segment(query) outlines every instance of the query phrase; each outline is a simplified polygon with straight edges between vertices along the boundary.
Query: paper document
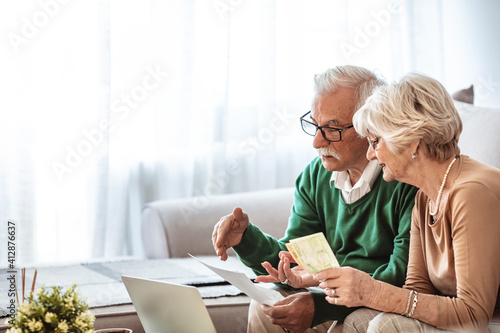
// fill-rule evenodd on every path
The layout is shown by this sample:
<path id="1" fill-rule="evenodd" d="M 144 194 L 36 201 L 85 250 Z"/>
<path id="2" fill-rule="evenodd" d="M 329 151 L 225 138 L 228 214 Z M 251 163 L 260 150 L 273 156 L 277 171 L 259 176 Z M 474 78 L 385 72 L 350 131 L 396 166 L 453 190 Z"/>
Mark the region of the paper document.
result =
<path id="1" fill-rule="evenodd" d="M 340 266 L 332 250 L 323 233 L 320 232 L 315 234 L 310 235 L 290 240 L 289 244 L 286 244 L 287 248 L 297 263 L 311 274 L 315 274 L 321 271 L 331 268 L 338 268 Z"/>
<path id="2" fill-rule="evenodd" d="M 265 304 L 271 306 L 280 300 L 284 298 L 278 291 L 261 287 L 253 283 L 244 273 L 240 272 L 227 270 L 216 267 L 208 264 L 204 262 L 190 254 L 189 255 L 214 272 L 219 275 L 234 286 L 254 300 L 261 304 Z"/>

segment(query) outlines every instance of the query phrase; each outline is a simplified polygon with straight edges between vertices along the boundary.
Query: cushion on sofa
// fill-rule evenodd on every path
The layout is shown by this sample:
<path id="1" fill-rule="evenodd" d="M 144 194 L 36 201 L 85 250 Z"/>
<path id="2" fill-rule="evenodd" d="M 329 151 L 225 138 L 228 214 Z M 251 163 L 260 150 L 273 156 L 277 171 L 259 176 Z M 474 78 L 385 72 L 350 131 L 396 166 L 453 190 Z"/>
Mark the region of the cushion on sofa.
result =
<path id="1" fill-rule="evenodd" d="M 493 108 L 481 107 L 461 102 L 455 102 L 455 105 L 461 117 L 463 125 L 463 130 L 459 140 L 459 146 L 461 149 L 461 153 L 469 156 L 479 161 L 500 169 L 500 137 L 499 133 L 500 125 L 500 108 Z"/>
<path id="2" fill-rule="evenodd" d="M 455 92 L 451 95 L 454 100 L 470 104 L 474 104 L 474 91 L 473 86 L 472 84 L 469 88 L 463 89 Z"/>

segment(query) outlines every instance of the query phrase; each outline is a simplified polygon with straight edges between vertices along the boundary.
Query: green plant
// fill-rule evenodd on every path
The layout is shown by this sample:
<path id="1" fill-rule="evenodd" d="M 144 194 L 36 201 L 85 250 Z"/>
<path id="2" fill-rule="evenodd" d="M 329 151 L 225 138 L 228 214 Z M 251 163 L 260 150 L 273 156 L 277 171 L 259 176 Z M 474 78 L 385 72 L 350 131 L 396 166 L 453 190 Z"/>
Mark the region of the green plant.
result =
<path id="1" fill-rule="evenodd" d="M 61 287 L 52 287 L 48 290 L 44 287 L 37 290 L 34 295 L 32 292 L 25 303 L 20 304 L 18 312 L 13 320 L 9 321 L 10 329 L 5 333 L 43 332 L 80 333 L 89 333 L 94 332 L 93 325 L 95 318 L 88 309 L 89 307 L 85 300 L 81 298 L 80 294 L 75 291 L 76 283 L 64 292 Z"/>

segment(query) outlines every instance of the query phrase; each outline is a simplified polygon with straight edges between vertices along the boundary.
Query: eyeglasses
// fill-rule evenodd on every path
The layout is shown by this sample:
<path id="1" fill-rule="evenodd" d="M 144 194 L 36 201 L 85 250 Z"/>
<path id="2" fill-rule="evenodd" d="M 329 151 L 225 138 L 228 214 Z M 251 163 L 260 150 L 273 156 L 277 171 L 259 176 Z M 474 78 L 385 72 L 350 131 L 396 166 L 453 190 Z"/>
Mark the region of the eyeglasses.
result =
<path id="1" fill-rule="evenodd" d="M 322 135 L 327 141 L 334 142 L 338 142 L 342 140 L 342 132 L 353 127 L 353 125 L 340 129 L 334 128 L 327 126 L 319 126 L 303 118 L 309 115 L 312 111 L 309 111 L 300 118 L 302 128 L 305 133 L 312 136 L 315 136 L 319 128 L 320 132 L 321 130 Z"/>
<path id="2" fill-rule="evenodd" d="M 376 138 L 372 140 L 368 137 L 367 137 L 370 147 L 374 150 L 376 150 L 380 139 L 379 137 L 374 137 Z"/>

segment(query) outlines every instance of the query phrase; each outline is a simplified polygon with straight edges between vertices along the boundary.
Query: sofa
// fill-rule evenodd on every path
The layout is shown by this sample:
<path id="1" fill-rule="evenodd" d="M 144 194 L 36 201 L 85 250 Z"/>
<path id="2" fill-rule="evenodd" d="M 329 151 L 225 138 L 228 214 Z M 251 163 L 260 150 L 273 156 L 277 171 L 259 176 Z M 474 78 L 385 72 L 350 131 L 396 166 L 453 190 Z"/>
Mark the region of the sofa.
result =
<path id="1" fill-rule="evenodd" d="M 192 198 L 151 202 L 145 205 L 142 211 L 142 237 L 145 253 L 148 258 L 169 258 L 185 257 L 190 253 L 197 255 L 215 255 L 211 240 L 211 236 L 214 226 L 222 216 L 229 214 L 235 206 L 239 206 L 249 214 L 250 220 L 265 232 L 278 238 L 283 236 L 293 201 L 293 188 L 284 188 L 244 193 L 240 193 L 201 198 Z M 500 168 L 500 136 L 498 132 L 500 125 L 500 109 L 478 107 L 468 103 L 456 102 L 456 106 L 461 116 L 463 123 L 463 130 L 460 140 L 461 152 L 487 164 Z M 238 323 L 247 318 L 247 305 L 233 310 L 229 304 L 227 307 L 222 304 L 217 313 L 208 310 L 215 322 L 224 324 L 216 328 L 219 332 L 231 331 L 231 327 L 235 327 L 234 317 L 239 317 Z M 226 316 L 221 318 L 216 316 Z"/>
<path id="2" fill-rule="evenodd" d="M 286 228 L 288 219 L 293 202 L 293 188 L 284 188 L 243 193 L 229 194 L 203 198 L 199 197 L 184 199 L 157 201 L 146 204 L 142 210 L 142 235 L 143 247 L 147 258 L 172 258 L 187 257 L 189 253 L 195 255 L 216 255 L 211 240 L 213 228 L 220 218 L 231 213 L 234 207 L 240 206 L 248 213 L 251 221 L 260 227 L 265 232 L 275 237 L 282 237 Z M 230 254 L 235 255 L 231 249 Z"/>
<path id="3" fill-rule="evenodd" d="M 142 210 L 142 236 L 145 254 L 149 258 L 180 258 L 187 257 L 189 253 L 197 256 L 216 255 L 211 240 L 213 228 L 222 216 L 229 214 L 235 206 L 241 206 L 249 215 L 252 222 L 260 226 L 263 231 L 278 238 L 284 234 L 293 201 L 293 188 L 276 189 L 216 196 L 208 198 L 197 197 L 193 198 L 151 202 L 145 205 Z M 236 305 L 228 299 L 206 301 L 208 311 L 218 332 L 246 332 L 246 325 L 250 300 L 247 296 L 239 296 L 239 301 Z M 228 251 L 229 255 L 236 255 L 232 249 Z"/>

